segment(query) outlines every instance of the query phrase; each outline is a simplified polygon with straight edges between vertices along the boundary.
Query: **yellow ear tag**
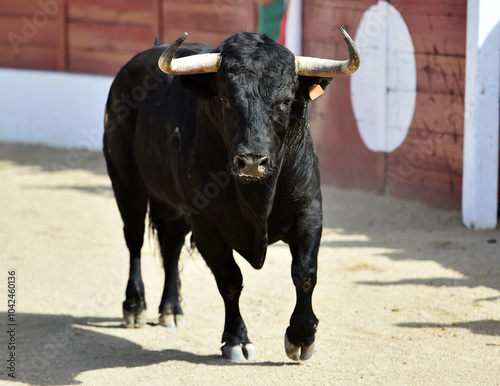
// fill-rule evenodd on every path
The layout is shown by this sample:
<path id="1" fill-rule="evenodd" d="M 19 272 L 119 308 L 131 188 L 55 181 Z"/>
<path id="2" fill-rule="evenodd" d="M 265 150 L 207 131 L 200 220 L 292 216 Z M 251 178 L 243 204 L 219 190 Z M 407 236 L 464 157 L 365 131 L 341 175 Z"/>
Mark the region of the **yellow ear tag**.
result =
<path id="1" fill-rule="evenodd" d="M 322 88 L 319 84 L 314 84 L 309 87 L 309 95 L 312 101 L 324 94 L 324 90 Z"/>

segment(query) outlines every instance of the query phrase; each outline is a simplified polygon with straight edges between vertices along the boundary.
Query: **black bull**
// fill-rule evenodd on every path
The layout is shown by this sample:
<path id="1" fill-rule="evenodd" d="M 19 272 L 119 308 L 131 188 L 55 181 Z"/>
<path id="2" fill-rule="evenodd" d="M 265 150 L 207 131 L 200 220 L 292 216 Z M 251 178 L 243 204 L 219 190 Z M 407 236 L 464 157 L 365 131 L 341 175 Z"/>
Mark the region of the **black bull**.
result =
<path id="1" fill-rule="evenodd" d="M 307 64 L 309 57 L 299 62 L 290 51 L 264 36 L 250 33 L 237 33 L 215 48 L 199 43 L 181 45 L 185 36 L 172 45 L 159 44 L 135 56 L 118 73 L 111 88 L 106 106 L 104 152 L 118 207 L 124 223 L 124 235 L 130 254 L 130 272 L 123 309 L 126 326 L 139 326 L 145 323 L 146 307 L 140 265 L 146 214 L 149 206 L 150 223 L 157 233 L 165 272 L 165 286 L 159 310 L 160 324 L 173 327 L 185 324 L 179 298 L 178 259 L 187 234 L 191 230 L 194 243 L 214 275 L 225 306 L 225 320 L 222 353 L 225 358 L 238 360 L 257 359 L 256 351 L 249 338 L 239 308 L 239 299 L 242 288 L 242 275 L 233 257 L 234 249 L 256 269 L 263 267 L 268 245 L 281 240 L 288 244 L 292 255 L 291 275 L 296 289 L 296 304 L 285 335 L 286 354 L 293 359 L 308 359 L 312 354 L 318 321 L 312 309 L 312 295 L 317 279 L 317 258 L 322 230 L 322 204 L 318 161 L 309 131 L 308 110 L 311 86 L 320 85 L 325 89 L 332 77 L 350 75 L 359 65 L 356 48 L 343 30 L 350 53 L 349 61 L 322 61 L 319 69 Z M 210 65 L 191 64 L 205 57 L 199 53 L 209 53 Z"/>

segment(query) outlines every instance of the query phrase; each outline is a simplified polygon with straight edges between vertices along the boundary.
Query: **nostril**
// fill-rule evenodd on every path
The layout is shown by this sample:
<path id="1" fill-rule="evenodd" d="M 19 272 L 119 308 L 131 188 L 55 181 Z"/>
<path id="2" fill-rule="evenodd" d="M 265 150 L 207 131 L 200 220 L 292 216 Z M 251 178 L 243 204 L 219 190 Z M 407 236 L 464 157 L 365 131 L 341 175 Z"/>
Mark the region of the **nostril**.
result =
<path id="1" fill-rule="evenodd" d="M 263 166 L 261 167 L 268 165 L 269 161 L 269 157 L 263 157 L 260 162 L 259 165 L 259 166 Z"/>
<path id="2" fill-rule="evenodd" d="M 262 177 L 267 174 L 271 161 L 270 156 L 263 156 L 257 153 L 240 153 L 235 156 L 233 160 L 233 170 L 237 175 L 241 176 L 245 176 L 245 178 L 253 178 L 257 179 Z"/>
<path id="3" fill-rule="evenodd" d="M 241 158 L 243 157 L 237 156 L 237 164 L 240 169 L 242 169 L 246 167 L 246 163 L 244 159 Z"/>

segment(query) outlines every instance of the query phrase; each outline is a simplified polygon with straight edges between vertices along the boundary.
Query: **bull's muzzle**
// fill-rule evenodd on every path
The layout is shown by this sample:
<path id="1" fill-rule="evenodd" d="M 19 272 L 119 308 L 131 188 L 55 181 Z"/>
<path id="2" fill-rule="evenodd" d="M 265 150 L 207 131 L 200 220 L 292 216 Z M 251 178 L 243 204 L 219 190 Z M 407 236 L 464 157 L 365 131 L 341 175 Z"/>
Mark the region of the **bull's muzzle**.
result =
<path id="1" fill-rule="evenodd" d="M 241 178 L 246 181 L 257 180 L 263 178 L 269 174 L 271 166 L 270 157 L 259 154 L 238 154 L 234 157 L 232 170 L 234 175 Z"/>

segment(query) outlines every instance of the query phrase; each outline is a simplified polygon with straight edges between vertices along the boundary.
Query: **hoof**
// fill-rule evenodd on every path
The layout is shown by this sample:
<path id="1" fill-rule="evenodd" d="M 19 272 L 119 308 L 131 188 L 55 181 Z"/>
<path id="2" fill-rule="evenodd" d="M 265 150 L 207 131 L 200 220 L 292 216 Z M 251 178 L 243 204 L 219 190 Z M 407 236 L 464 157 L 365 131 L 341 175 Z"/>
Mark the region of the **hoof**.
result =
<path id="1" fill-rule="evenodd" d="M 238 361 L 255 360 L 257 359 L 257 352 L 254 345 L 252 343 L 248 343 L 244 345 L 235 345 L 233 346 L 226 344 L 221 348 L 223 358 L 230 360 Z"/>
<path id="2" fill-rule="evenodd" d="M 169 328 L 181 328 L 185 327 L 185 322 L 184 315 L 182 314 L 176 314 L 178 315 L 171 314 L 165 315 L 167 314 L 161 314 L 159 320 L 159 324 L 162 326 Z"/>
<path id="3" fill-rule="evenodd" d="M 140 328 L 146 325 L 147 323 L 147 314 L 146 310 L 144 310 L 137 312 L 131 312 L 123 310 L 124 320 L 124 327 L 127 328 Z"/>
<path id="4" fill-rule="evenodd" d="M 291 343 L 288 339 L 287 334 L 285 334 L 284 343 L 286 354 L 290 359 L 298 361 L 299 360 L 306 360 L 310 359 L 314 352 L 314 347 L 315 343 L 314 342 L 310 345 L 295 346 L 295 345 Z"/>
<path id="5" fill-rule="evenodd" d="M 257 360 L 257 352 L 255 346 L 251 343 L 247 343 L 249 344 L 243 345 L 242 350 L 244 355 L 247 360 Z"/>

